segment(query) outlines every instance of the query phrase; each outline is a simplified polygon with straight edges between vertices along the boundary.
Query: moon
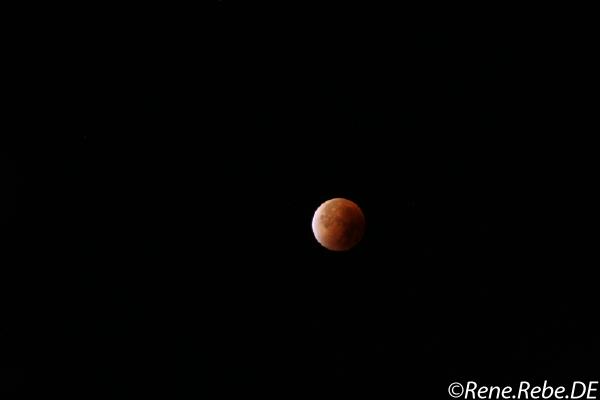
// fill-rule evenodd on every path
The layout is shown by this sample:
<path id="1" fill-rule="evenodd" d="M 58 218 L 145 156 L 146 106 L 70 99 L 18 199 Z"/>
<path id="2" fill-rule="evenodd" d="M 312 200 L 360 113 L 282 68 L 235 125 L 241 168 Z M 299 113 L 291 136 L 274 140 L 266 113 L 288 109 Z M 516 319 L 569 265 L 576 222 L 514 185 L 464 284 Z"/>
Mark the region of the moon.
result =
<path id="1" fill-rule="evenodd" d="M 363 212 L 357 204 L 347 199 L 341 198 L 333 198 L 322 203 L 316 210 L 312 220 L 312 230 L 317 241 L 324 247 L 333 251 L 345 251 L 350 249 L 356 245 L 362 238 L 365 230 L 365 218 Z"/>

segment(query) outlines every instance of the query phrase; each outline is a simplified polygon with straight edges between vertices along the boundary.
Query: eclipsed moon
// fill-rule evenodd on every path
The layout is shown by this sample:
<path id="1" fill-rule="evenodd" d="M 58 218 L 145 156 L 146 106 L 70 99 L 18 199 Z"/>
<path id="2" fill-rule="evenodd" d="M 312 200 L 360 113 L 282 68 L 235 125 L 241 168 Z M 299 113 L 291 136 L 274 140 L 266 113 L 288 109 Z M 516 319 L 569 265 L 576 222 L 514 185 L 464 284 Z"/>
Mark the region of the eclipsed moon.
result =
<path id="1" fill-rule="evenodd" d="M 362 239 L 365 228 L 365 218 L 361 210 L 358 205 L 351 201 L 343 198 L 335 198 L 327 201 L 319 206 L 314 215 L 312 222 L 312 229 L 316 239 L 322 246 L 330 250 L 337 251 L 343 251 L 348 250 L 355 246 Z"/>

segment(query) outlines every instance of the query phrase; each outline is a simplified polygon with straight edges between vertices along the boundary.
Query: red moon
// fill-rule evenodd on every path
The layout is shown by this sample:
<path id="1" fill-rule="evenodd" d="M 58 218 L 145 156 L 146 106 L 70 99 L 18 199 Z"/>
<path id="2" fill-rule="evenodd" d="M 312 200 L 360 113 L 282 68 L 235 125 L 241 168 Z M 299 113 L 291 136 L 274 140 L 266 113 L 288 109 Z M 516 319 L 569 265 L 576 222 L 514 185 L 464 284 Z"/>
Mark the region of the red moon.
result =
<path id="1" fill-rule="evenodd" d="M 314 215 L 312 222 L 312 229 L 316 239 L 323 247 L 333 251 L 345 251 L 350 249 L 356 245 L 362 238 L 365 230 L 365 220 L 364 215 L 358 205 L 351 201 L 343 198 L 335 198 L 327 201 L 319 206 Z"/>

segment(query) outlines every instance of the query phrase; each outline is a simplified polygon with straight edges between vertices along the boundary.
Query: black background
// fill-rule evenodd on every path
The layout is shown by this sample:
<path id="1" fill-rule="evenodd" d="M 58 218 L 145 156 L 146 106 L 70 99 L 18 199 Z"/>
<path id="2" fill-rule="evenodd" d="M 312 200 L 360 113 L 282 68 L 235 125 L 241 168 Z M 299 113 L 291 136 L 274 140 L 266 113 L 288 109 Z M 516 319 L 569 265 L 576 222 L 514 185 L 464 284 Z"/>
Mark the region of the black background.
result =
<path id="1" fill-rule="evenodd" d="M 240 6 L 221 1 L 210 13 L 132 11 L 114 23 L 98 22 L 78 37 L 88 20 L 52 39 L 37 38 L 45 68 L 36 78 L 37 100 L 48 107 L 28 120 L 50 132 L 44 137 L 30 138 L 16 156 L 17 238 L 25 238 L 15 282 L 25 314 L 13 307 L 14 329 L 8 331 L 14 372 L 25 376 L 13 393 L 37 389 L 84 397 L 97 394 L 118 398 L 162 395 L 229 393 L 334 398 L 399 396 L 445 398 L 452 381 L 502 385 L 528 380 L 561 384 L 594 377 L 598 352 L 597 306 L 588 249 L 593 242 L 588 205 L 593 188 L 585 144 L 573 137 L 581 95 L 572 71 L 579 61 L 557 22 L 544 25 L 542 15 L 494 19 L 497 10 L 452 10 L 404 8 L 368 9 L 345 7 Z M 310 229 L 311 216 L 320 203 L 335 196 L 352 199 L 362 207 L 369 225 L 362 243 L 347 253 L 330 253 L 317 244 Z"/>

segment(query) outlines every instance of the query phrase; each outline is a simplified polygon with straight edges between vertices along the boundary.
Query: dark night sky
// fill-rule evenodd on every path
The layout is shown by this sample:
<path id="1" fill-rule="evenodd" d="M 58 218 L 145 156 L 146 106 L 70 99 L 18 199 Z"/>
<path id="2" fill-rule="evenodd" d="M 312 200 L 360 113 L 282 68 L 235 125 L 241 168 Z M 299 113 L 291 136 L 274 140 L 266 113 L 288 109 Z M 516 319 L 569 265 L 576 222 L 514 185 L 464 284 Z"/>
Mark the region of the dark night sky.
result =
<path id="1" fill-rule="evenodd" d="M 99 31 L 47 53 L 60 67 L 41 78 L 42 100 L 56 106 L 42 120 L 69 135 L 31 140 L 17 158 L 17 233 L 42 244 L 24 249 L 18 282 L 39 281 L 43 299 L 23 300 L 23 306 L 34 314 L 13 331 L 15 365 L 27 371 L 23 391 L 43 382 L 65 394 L 96 393 L 121 396 L 160 393 L 203 394 L 216 384 L 222 393 L 300 394 L 326 398 L 399 396 L 445 398 L 448 383 L 473 379 L 496 386 L 528 379 L 583 380 L 597 370 L 599 332 L 591 316 L 597 313 L 587 249 L 591 242 L 583 210 L 591 192 L 586 156 L 551 133 L 571 119 L 572 109 L 563 103 L 572 82 L 561 76 L 560 34 L 527 26 L 529 20 L 492 23 L 489 10 L 465 21 L 420 9 L 366 10 L 271 8 L 221 2 L 208 26 L 177 13 L 139 20 L 113 37 Z M 367 232 L 362 242 L 349 253 L 330 253 L 317 244 L 310 229 L 311 215 L 322 201 L 343 196 L 358 202 L 367 217 Z M 20 354 L 31 351 L 30 342 L 44 360 L 40 381 Z"/>

